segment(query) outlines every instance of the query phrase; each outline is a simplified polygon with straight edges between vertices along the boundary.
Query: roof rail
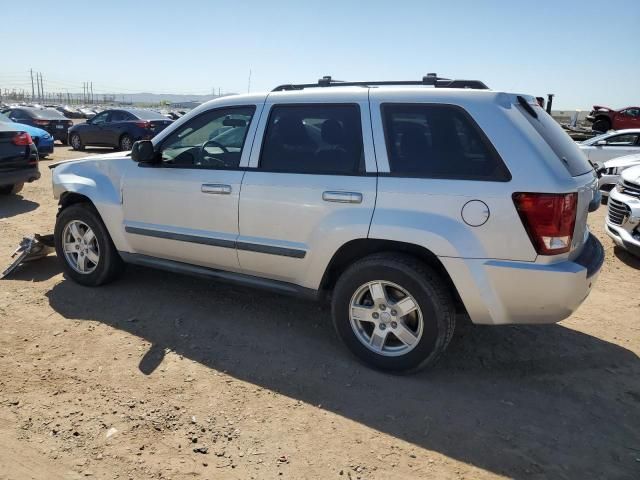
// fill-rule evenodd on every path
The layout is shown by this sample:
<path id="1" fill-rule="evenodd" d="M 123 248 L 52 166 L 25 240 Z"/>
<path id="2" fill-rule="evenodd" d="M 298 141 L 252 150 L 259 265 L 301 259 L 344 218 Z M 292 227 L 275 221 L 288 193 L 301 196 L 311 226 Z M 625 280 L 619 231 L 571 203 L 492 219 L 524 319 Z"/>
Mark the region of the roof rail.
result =
<path id="1" fill-rule="evenodd" d="M 347 81 L 335 80 L 330 76 L 325 76 L 319 79 L 317 83 L 303 84 L 288 84 L 280 85 L 272 90 L 272 92 L 283 91 L 301 90 L 307 88 L 322 87 L 345 86 L 360 86 L 367 87 L 371 86 L 394 85 L 398 86 L 411 85 L 423 85 L 432 86 L 437 88 L 486 89 L 490 88 L 486 84 L 479 80 L 455 80 L 439 77 L 434 73 L 429 73 L 421 79 L 423 80 L 385 81 L 359 81 L 353 82 Z"/>

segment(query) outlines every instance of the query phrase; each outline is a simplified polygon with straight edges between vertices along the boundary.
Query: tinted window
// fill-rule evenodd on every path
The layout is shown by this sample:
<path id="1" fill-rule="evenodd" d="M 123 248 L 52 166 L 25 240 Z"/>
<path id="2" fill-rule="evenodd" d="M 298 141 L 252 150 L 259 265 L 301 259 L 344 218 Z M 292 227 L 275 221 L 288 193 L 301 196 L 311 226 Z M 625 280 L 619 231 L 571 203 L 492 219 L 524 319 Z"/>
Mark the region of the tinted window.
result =
<path id="1" fill-rule="evenodd" d="M 531 105 L 537 115 L 536 119 L 520 105 L 515 106 L 535 129 L 538 133 L 546 142 L 572 176 L 576 176 L 584 174 L 593 169 L 586 157 L 579 149 L 576 144 L 555 120 L 543 109 L 536 105 Z"/>
<path id="2" fill-rule="evenodd" d="M 148 120 L 166 120 L 166 118 L 159 113 L 154 111 L 144 110 L 130 110 L 130 113 L 139 119 Z"/>
<path id="3" fill-rule="evenodd" d="M 67 119 L 61 113 L 56 110 L 47 108 L 48 109 L 34 109 L 28 110 L 33 117 L 41 119 L 52 120 Z"/>
<path id="4" fill-rule="evenodd" d="M 278 172 L 327 174 L 354 174 L 364 170 L 363 146 L 360 113 L 358 105 L 319 105 L 298 105 L 274 106 L 271 111 L 263 143 L 260 161 L 260 169 Z"/>
<path id="5" fill-rule="evenodd" d="M 113 122 L 118 122 L 128 120 L 130 120 L 132 117 L 129 113 L 121 111 L 113 111 L 112 113 L 111 111 L 111 116 L 110 121 Z"/>
<path id="6" fill-rule="evenodd" d="M 621 135 L 617 135 L 607 138 L 607 146 L 634 146 L 638 141 L 638 134 L 623 134 Z"/>
<path id="7" fill-rule="evenodd" d="M 105 123 L 109 121 L 109 117 L 110 113 L 108 110 L 107 112 L 103 112 L 99 114 L 98 114 L 91 119 L 91 122 L 93 125 L 97 125 Z"/>
<path id="8" fill-rule="evenodd" d="M 387 148 L 391 173 L 400 176 L 431 178 L 507 181 L 511 178 L 502 161 L 474 122 L 461 108 L 449 105 L 412 105 L 388 104 L 383 106 L 383 118 Z"/>
<path id="9" fill-rule="evenodd" d="M 234 168 L 239 166 L 245 138 L 255 110 L 253 106 L 229 108 L 208 111 L 193 119 L 171 134 L 162 144 L 162 159 L 163 165 L 168 167 L 199 168 L 211 168 L 215 169 Z"/>
<path id="10" fill-rule="evenodd" d="M 20 119 L 28 119 L 30 118 L 26 113 L 21 110 L 14 110 L 9 113 L 9 117 L 13 119 L 19 120 Z"/>

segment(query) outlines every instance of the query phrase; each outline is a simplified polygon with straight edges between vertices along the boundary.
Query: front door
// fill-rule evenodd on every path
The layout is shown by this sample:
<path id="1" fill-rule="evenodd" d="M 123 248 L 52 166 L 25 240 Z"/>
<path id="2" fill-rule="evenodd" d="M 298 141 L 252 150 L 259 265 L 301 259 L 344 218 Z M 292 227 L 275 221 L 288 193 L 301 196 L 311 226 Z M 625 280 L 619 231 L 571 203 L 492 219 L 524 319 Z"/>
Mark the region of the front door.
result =
<path id="1" fill-rule="evenodd" d="M 141 165 L 125 176 L 123 190 L 124 228 L 129 244 L 135 253 L 197 265 L 228 270 L 238 270 L 238 261 L 235 246 L 238 234 L 238 206 L 241 182 L 244 172 L 240 167 L 248 165 L 249 148 L 245 148 L 245 139 L 250 138 L 255 130 L 252 120 L 256 112 L 256 104 L 209 110 L 195 117 L 176 130 L 156 147 L 162 161 L 155 166 Z"/>
<path id="2" fill-rule="evenodd" d="M 243 181 L 240 203 L 240 235 L 238 241 L 238 253 L 240 265 L 245 273 L 257 275 L 316 289 L 326 266 L 340 246 L 356 238 L 366 238 L 373 213 L 376 193 L 375 161 L 371 137 L 367 92 L 364 88 L 357 103 L 330 104 L 298 102 L 279 105 L 274 103 L 265 107 L 261 122 L 254 146 L 250 166 Z"/>
<path id="3" fill-rule="evenodd" d="M 82 139 L 85 144 L 90 145 L 103 145 L 104 143 L 102 132 L 104 127 L 110 122 L 111 111 L 106 111 L 98 114 L 86 122 L 88 123 L 82 131 Z"/>

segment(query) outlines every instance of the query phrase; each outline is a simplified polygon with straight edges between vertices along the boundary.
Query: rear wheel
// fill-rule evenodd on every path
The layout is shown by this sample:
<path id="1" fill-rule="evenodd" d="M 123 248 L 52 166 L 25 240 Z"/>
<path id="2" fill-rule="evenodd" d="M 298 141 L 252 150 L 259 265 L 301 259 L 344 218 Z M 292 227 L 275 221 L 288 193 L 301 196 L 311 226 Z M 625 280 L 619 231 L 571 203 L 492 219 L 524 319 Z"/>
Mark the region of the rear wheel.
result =
<path id="1" fill-rule="evenodd" d="M 0 186 L 0 195 L 11 195 L 19 193 L 23 188 L 24 187 L 24 183 L 19 183 L 17 184 Z"/>
<path id="2" fill-rule="evenodd" d="M 73 133 L 70 137 L 69 141 L 73 149 L 76 150 L 81 151 L 79 150 L 84 150 L 84 145 L 79 134 L 77 133 Z"/>
<path id="3" fill-rule="evenodd" d="M 598 119 L 593 123 L 592 130 L 598 131 L 603 133 L 608 131 L 611 127 L 611 123 L 609 120 L 600 118 L 602 119 Z"/>
<path id="4" fill-rule="evenodd" d="M 413 257 L 392 253 L 371 255 L 355 263 L 342 274 L 336 285 L 332 299 L 332 309 L 334 325 L 339 336 L 350 350 L 359 358 L 369 365 L 383 370 L 396 371 L 415 370 L 435 363 L 450 341 L 455 327 L 455 309 L 451 295 L 444 281 L 429 267 Z"/>
<path id="5" fill-rule="evenodd" d="M 129 135 L 125 134 L 120 138 L 119 145 L 119 147 L 121 151 L 128 151 L 132 149 L 133 141 Z"/>
<path id="6" fill-rule="evenodd" d="M 98 286 L 114 280 L 121 272 L 124 265 L 97 211 L 90 204 L 80 203 L 71 205 L 63 210 L 57 218 L 54 233 L 56 253 L 62 264 L 65 273 L 76 282 L 88 286 Z"/>

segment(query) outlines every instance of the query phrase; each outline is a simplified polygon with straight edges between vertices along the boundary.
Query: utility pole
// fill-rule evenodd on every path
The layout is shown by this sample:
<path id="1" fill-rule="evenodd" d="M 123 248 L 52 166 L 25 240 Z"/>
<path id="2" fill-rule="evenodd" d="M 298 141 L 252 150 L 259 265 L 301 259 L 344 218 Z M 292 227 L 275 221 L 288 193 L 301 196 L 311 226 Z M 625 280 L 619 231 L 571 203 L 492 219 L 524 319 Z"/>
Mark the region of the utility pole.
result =
<path id="1" fill-rule="evenodd" d="M 92 81 L 90 85 L 91 95 L 91 102 L 92 104 L 96 102 L 95 101 L 93 91 L 93 86 Z"/>
<path id="2" fill-rule="evenodd" d="M 42 99 L 43 102 L 46 102 L 46 97 L 44 89 L 43 79 L 42 77 L 42 73 L 40 73 L 40 81 L 41 85 Z"/>
<path id="3" fill-rule="evenodd" d="M 248 81 L 248 88 L 247 93 L 250 93 L 251 81 L 251 74 L 252 72 L 250 68 L 249 72 Z"/>
<path id="4" fill-rule="evenodd" d="M 34 70 L 30 69 L 31 83 L 31 87 L 32 93 L 31 98 L 33 102 L 35 95 L 34 88 L 33 71 Z"/>
<path id="5" fill-rule="evenodd" d="M 36 72 L 36 78 L 37 94 L 37 98 L 39 99 L 41 95 L 40 91 L 40 87 L 39 76 L 38 72 Z"/>

